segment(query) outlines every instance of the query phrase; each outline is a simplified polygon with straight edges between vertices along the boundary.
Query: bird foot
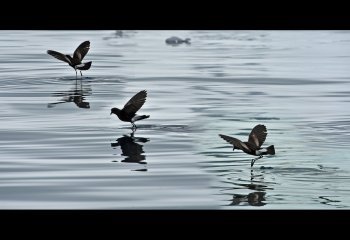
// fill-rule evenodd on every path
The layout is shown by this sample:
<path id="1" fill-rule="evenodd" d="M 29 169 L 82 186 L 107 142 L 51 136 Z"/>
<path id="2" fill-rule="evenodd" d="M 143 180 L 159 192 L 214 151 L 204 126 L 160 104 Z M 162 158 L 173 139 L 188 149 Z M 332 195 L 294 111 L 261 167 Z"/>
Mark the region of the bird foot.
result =
<path id="1" fill-rule="evenodd" d="M 133 134 L 135 132 L 137 128 L 136 125 L 134 125 L 131 127 Z"/>
<path id="2" fill-rule="evenodd" d="M 263 155 L 260 155 L 260 156 L 256 158 L 251 160 L 251 167 L 253 167 L 253 166 L 255 162 L 255 161 L 263 157 Z"/>

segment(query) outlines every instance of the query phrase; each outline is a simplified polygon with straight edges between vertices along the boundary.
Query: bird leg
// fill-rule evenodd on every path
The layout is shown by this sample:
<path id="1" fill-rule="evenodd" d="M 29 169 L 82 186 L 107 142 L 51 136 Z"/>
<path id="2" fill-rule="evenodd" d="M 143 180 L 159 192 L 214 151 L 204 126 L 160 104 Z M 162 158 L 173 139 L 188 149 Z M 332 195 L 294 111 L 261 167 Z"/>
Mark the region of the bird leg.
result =
<path id="1" fill-rule="evenodd" d="M 251 181 L 255 180 L 254 179 L 253 169 L 251 169 Z"/>
<path id="2" fill-rule="evenodd" d="M 76 76 L 76 80 L 77 78 L 77 70 L 75 68 Z"/>
<path id="3" fill-rule="evenodd" d="M 260 156 L 256 158 L 251 160 L 251 167 L 253 167 L 253 166 L 255 162 L 255 161 L 263 157 L 263 155 L 260 155 Z"/>
<path id="4" fill-rule="evenodd" d="M 80 70 L 81 78 L 83 76 L 81 71 Z"/>
<path id="5" fill-rule="evenodd" d="M 133 126 L 132 127 L 133 130 L 136 130 L 137 127 L 136 126 L 133 122 L 131 122 Z"/>

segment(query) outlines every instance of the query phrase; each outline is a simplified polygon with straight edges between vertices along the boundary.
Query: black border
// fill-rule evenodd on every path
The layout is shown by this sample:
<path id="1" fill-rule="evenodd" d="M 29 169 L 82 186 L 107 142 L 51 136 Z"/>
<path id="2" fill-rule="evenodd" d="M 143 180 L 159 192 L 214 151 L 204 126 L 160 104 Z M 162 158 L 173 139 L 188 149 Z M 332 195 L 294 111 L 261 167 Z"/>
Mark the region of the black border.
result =
<path id="1" fill-rule="evenodd" d="M 8 225 L 29 227 L 30 226 L 79 226 L 100 225 L 103 227 L 128 225 L 145 227 L 155 225 L 159 227 L 164 226 L 172 226 L 176 225 L 189 226 L 209 225 L 213 227 L 222 226 L 237 226 L 242 225 L 256 229 L 269 229 L 269 226 L 290 226 L 294 225 L 307 226 L 326 225 L 330 227 L 337 227 L 347 230 L 344 226 L 350 226 L 349 210 L 0 210 L 0 226 L 4 227 Z"/>
<path id="2" fill-rule="evenodd" d="M 350 30 L 350 14 L 345 4 L 321 4 L 299 5 L 293 2 L 273 3 L 269 5 L 266 1 L 260 3 L 252 2 L 219 2 L 221 1 L 191 3 L 180 1 L 169 1 L 156 3 L 131 1 L 118 2 L 114 5 L 110 2 L 99 1 L 98 3 L 88 2 L 84 4 L 78 1 L 71 1 L 66 3 L 61 1 L 57 1 L 46 4 L 35 4 L 31 2 L 26 5 L 15 6 L 6 8 L 2 7 L 0 14 L 0 30 L 110 30 L 114 29 L 125 30 L 221 30 L 225 29 L 240 30 Z"/>

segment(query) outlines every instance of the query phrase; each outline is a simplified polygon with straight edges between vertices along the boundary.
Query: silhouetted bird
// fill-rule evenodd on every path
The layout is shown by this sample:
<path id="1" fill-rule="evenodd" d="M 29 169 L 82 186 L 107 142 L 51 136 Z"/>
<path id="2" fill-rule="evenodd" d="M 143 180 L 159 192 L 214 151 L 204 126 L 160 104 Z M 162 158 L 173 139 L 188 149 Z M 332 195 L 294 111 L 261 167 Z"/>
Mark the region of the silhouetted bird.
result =
<path id="1" fill-rule="evenodd" d="M 265 126 L 259 124 L 254 127 L 251 132 L 249 136 L 248 142 L 243 142 L 235 138 L 228 136 L 220 134 L 218 135 L 222 138 L 228 142 L 233 145 L 233 150 L 236 149 L 240 149 L 244 152 L 251 155 L 259 156 L 258 158 L 252 159 L 251 163 L 251 167 L 254 165 L 255 161 L 263 157 L 263 155 L 269 154 L 271 155 L 275 155 L 275 152 L 274 145 L 272 145 L 264 149 L 262 148 L 261 147 L 265 140 L 267 135 L 267 130 Z"/>
<path id="2" fill-rule="evenodd" d="M 136 128 L 136 126 L 133 122 L 137 121 L 151 117 L 148 115 L 136 115 L 136 112 L 142 107 L 146 100 L 147 95 L 147 91 L 143 90 L 138 93 L 131 98 L 124 106 L 121 110 L 117 108 L 112 108 L 110 114 L 116 114 L 121 121 L 130 122 L 133 126 L 133 128 Z"/>
<path id="3" fill-rule="evenodd" d="M 90 62 L 82 63 L 82 61 L 85 56 L 88 52 L 90 48 L 90 42 L 88 41 L 84 41 L 86 42 L 81 43 L 74 52 L 72 58 L 70 55 L 66 55 L 52 50 L 48 50 L 47 53 L 55 58 L 65 62 L 69 64 L 74 69 L 76 73 L 76 78 L 77 76 L 77 70 L 81 70 L 80 71 L 82 77 L 82 70 L 86 70 L 90 69 L 91 65 L 91 60 Z"/>

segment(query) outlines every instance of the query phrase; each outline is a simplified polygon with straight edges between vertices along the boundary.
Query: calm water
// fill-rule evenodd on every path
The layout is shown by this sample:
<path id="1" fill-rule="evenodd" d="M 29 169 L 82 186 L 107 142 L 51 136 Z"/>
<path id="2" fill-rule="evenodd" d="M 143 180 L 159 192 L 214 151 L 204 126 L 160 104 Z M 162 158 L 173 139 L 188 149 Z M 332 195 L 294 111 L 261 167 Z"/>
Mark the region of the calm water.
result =
<path id="1" fill-rule="evenodd" d="M 124 31 L 122 36 L 115 35 L 116 31 L 0 31 L 0 209 L 193 209 L 350 209 L 350 31 Z M 250 160 L 254 157 L 239 151 L 233 152 L 231 146 L 217 136 L 221 133 L 246 140 L 250 131 L 257 124 L 266 124 L 268 133 L 265 145 L 275 144 L 276 155 L 262 158 L 251 169 Z M 115 115 L 110 116 L 110 108 L 123 106 L 130 97 L 144 88 L 148 91 L 147 101 L 139 113 L 151 115 L 149 119 L 138 122 L 138 129 L 133 135 L 129 123 L 120 122 Z M 91 69 L 85 72 L 82 80 L 75 81 L 75 71 L 65 63 L 57 60 L 45 53 L 49 49 L 71 54 L 79 44 L 86 40 L 91 40 L 91 48 L 84 61 L 93 61 Z M 192 45 L 169 46 L 165 44 L 165 39 L 172 36 L 191 38 Z"/>

